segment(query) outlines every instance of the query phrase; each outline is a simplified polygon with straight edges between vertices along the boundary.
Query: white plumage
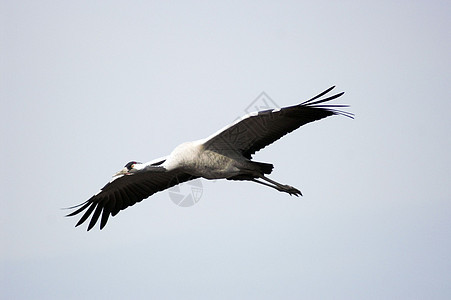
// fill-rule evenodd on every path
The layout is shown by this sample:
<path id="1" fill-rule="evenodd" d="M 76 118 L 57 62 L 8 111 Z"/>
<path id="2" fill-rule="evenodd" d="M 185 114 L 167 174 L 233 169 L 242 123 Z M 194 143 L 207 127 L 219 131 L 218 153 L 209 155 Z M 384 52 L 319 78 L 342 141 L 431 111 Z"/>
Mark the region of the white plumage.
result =
<path id="1" fill-rule="evenodd" d="M 273 168 L 273 164 L 251 161 L 252 155 L 257 151 L 272 143 L 286 134 L 307 123 L 333 115 L 339 114 L 352 118 L 353 114 L 336 109 L 347 105 L 339 105 L 321 104 L 341 96 L 343 92 L 320 100 L 316 100 L 335 88 L 332 87 L 307 101 L 297 105 L 278 109 L 255 112 L 247 115 L 206 138 L 198 141 L 184 143 L 176 147 L 169 156 L 153 160 L 146 163 L 130 162 L 120 171 L 96 194 L 82 204 L 72 207 L 78 209 L 66 216 L 73 216 L 85 211 L 76 226 L 80 225 L 92 215 L 88 230 L 93 227 L 101 215 L 100 230 L 105 226 L 110 215 L 114 216 L 122 210 L 156 193 L 183 182 L 201 177 L 208 179 L 248 180 L 262 184 L 292 195 L 302 195 L 300 191 L 292 186 L 280 184 L 268 178 L 264 174 L 270 174 Z"/>

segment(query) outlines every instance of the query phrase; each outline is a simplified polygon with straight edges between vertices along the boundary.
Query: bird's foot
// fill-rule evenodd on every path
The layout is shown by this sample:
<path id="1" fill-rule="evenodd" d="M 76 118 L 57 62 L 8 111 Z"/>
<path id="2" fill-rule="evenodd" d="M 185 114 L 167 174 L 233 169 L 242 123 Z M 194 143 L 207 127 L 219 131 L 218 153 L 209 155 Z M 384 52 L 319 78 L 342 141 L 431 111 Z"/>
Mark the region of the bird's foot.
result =
<path id="1" fill-rule="evenodd" d="M 287 185 L 282 185 L 278 187 L 278 190 L 284 192 L 289 193 L 287 194 L 298 196 L 296 197 L 302 196 L 302 192 L 297 189 L 291 186 Z"/>

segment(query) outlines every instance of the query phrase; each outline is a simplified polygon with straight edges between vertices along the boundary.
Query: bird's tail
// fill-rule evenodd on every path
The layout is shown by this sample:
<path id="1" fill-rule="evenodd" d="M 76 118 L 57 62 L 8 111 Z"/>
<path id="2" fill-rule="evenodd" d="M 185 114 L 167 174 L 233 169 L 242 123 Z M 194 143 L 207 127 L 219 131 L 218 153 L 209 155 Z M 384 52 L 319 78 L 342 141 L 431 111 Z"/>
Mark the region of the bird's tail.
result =
<path id="1" fill-rule="evenodd" d="M 265 174 L 270 174 L 272 172 L 273 168 L 273 164 L 258 162 L 256 162 L 252 161 L 251 163 L 259 168 L 262 173 Z"/>

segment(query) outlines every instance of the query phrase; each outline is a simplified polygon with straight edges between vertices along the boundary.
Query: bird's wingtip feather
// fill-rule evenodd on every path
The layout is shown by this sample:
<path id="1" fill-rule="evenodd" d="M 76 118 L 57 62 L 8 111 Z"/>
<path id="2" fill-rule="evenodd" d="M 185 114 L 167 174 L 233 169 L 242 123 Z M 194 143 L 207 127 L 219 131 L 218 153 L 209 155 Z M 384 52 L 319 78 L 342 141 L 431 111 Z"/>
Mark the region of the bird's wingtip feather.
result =
<path id="1" fill-rule="evenodd" d="M 89 202 L 89 200 L 86 201 L 81 203 L 77 205 L 69 207 L 64 207 L 60 209 L 64 210 L 67 210 L 77 208 Z"/>

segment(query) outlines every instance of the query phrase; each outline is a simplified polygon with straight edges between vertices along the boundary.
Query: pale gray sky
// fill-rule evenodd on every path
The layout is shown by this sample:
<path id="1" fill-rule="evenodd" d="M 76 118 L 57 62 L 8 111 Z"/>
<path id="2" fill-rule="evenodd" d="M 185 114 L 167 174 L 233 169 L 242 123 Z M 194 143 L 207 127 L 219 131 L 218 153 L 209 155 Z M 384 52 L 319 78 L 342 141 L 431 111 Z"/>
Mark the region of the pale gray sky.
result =
<path id="1" fill-rule="evenodd" d="M 226 3 L 202 1 L 18 1 L 0 1 L 0 81 L 1 121 L 0 293 L 4 299 L 235 299 L 449 299 L 451 295 L 451 207 L 449 182 L 451 177 L 451 149 L 450 34 L 450 3 L 443 1 L 234 1 Z M 255 160 L 275 163 L 273 179 L 298 187 L 305 196 L 299 199 L 250 182 L 204 181 L 202 199 L 188 209 L 173 204 L 167 192 L 157 194 L 112 218 L 105 229 L 86 232 L 86 225 L 75 229 L 76 218 L 65 218 L 62 208 L 84 202 L 130 160 L 147 161 L 167 154 L 179 143 L 206 137 L 243 114 L 250 103 L 264 90 L 280 107 L 298 103 L 333 85 L 346 93 L 339 101 L 350 105 L 357 118 L 332 117 L 303 127 L 255 155 Z"/>

